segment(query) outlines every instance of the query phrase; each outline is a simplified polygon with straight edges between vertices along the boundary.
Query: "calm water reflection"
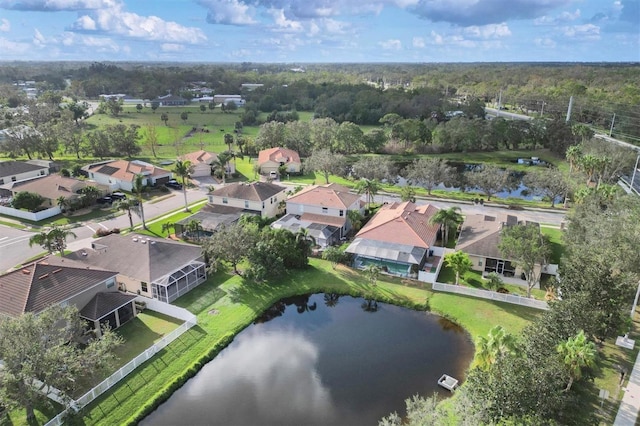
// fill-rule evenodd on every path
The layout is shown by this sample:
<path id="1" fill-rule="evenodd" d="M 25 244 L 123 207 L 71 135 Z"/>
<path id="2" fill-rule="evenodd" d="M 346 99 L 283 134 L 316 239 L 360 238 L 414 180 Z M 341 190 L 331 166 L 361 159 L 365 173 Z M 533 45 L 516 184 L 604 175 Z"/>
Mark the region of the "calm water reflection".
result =
<path id="1" fill-rule="evenodd" d="M 445 396 L 451 395 L 437 386 L 436 381 L 444 372 L 461 379 L 474 352 L 467 333 L 441 317 L 378 303 L 378 311 L 368 312 L 363 309 L 364 300 L 347 297 L 334 298 L 321 294 L 308 297 L 292 298 L 275 305 L 259 322 L 240 333 L 232 343 L 144 421 L 145 425 L 376 425 L 379 419 L 393 411 L 404 412 L 404 399 L 416 393 L 428 396 L 437 391 Z"/>

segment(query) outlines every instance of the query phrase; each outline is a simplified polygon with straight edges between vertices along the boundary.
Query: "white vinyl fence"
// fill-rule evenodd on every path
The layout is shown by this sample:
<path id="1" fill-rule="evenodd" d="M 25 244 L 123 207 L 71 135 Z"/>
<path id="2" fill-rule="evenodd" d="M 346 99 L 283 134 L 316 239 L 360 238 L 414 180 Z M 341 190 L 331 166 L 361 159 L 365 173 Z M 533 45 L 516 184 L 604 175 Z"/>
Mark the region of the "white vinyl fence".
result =
<path id="1" fill-rule="evenodd" d="M 492 291 L 478 289 L 456 285 L 447 284 L 435 282 L 433 285 L 433 290 L 466 295 L 474 297 L 486 299 L 515 304 L 543 310 L 548 310 L 549 308 L 546 302 L 525 297 L 517 295 L 508 294 L 504 294 Z"/>
<path id="2" fill-rule="evenodd" d="M 56 206 L 43 210 L 34 213 L 22 210 L 15 209 L 11 207 L 4 206 L 0 206 L 0 213 L 5 215 L 15 217 L 32 221 L 36 222 L 47 218 L 52 217 L 61 213 L 60 207 Z"/>
<path id="3" fill-rule="evenodd" d="M 141 297 L 139 301 L 144 301 L 149 309 L 182 319 L 186 319 L 184 323 L 147 349 L 95 387 L 79 398 L 71 403 L 70 407 L 75 410 L 79 410 L 88 404 L 115 385 L 142 364 L 153 357 L 157 353 L 179 337 L 181 335 L 197 324 L 197 317 L 185 309 L 179 307 L 155 300 Z M 66 413 L 66 409 L 44 425 L 47 426 L 58 426 L 63 424 Z M 158 303 L 150 303 L 151 300 Z"/>

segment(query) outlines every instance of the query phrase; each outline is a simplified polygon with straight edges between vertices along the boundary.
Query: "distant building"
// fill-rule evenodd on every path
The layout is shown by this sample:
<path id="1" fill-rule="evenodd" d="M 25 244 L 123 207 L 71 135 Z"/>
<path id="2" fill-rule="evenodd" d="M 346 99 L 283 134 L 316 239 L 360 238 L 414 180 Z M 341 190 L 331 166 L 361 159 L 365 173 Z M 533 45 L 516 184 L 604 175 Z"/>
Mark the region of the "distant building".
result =
<path id="1" fill-rule="evenodd" d="M 288 173 L 300 173 L 302 164 L 299 155 L 296 151 L 289 149 L 277 147 L 269 149 L 260 150 L 257 163 L 260 168 L 260 173 L 266 174 L 272 172 L 278 172 L 280 166 L 286 166 Z"/>
<path id="2" fill-rule="evenodd" d="M 182 106 L 189 105 L 190 101 L 182 97 L 170 94 L 166 94 L 168 95 L 161 96 L 153 100 L 152 102 L 158 102 L 160 106 Z"/>
<path id="3" fill-rule="evenodd" d="M 243 83 L 241 86 L 243 90 L 250 91 L 252 91 L 256 89 L 264 86 L 264 84 L 256 83 Z"/>
<path id="4" fill-rule="evenodd" d="M 98 183 L 108 186 L 110 190 L 123 189 L 123 190 L 132 191 L 137 174 L 143 175 L 144 179 L 143 184 L 153 186 L 166 183 L 172 178 L 172 172 L 156 167 L 151 164 L 138 160 L 131 161 L 121 160 L 110 160 L 108 161 L 91 164 L 82 168 L 88 173 L 90 179 L 94 180 Z"/>

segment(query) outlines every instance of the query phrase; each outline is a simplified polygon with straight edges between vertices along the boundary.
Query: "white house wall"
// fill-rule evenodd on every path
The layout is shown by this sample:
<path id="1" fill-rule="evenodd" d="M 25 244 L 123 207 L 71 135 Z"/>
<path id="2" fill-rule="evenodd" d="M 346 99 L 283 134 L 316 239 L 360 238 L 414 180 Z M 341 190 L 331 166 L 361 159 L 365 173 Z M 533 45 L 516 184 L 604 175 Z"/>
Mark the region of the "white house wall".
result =
<path id="1" fill-rule="evenodd" d="M 5 184 L 13 182 L 17 182 L 44 176 L 46 176 L 49 174 L 49 170 L 45 168 L 37 170 L 34 170 L 27 172 L 7 176 L 0 178 L 4 181 L 1 183 Z"/>
<path id="2" fill-rule="evenodd" d="M 286 198 L 285 190 L 262 202 L 263 201 L 251 201 L 238 199 L 227 197 L 214 196 L 210 195 L 208 196 L 210 204 L 217 205 L 234 207 L 253 211 L 260 212 L 262 217 L 275 217 L 279 212 L 279 203 Z"/>

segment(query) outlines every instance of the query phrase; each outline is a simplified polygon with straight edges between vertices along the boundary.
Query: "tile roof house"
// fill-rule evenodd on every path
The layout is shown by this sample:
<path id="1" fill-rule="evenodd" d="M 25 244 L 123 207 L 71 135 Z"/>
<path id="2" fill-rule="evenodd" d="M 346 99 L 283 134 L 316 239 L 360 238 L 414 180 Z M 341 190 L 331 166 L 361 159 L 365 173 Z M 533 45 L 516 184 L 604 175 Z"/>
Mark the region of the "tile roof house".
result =
<path id="1" fill-rule="evenodd" d="M 36 262 L 0 276 L 0 286 L 2 293 L 0 300 L 0 315 L 16 317 L 28 312 L 37 314 L 54 305 L 75 305 L 83 318 L 92 324 L 96 333 L 100 335 L 100 324 L 108 323 L 114 330 L 137 315 L 133 301 L 137 297 L 119 292 L 116 283 L 117 272 L 96 268 L 81 267 L 75 263 L 63 264 L 61 258 L 50 257 L 42 261 Z M 50 263 L 55 258 L 58 262 Z"/>
<path id="2" fill-rule="evenodd" d="M 386 272 L 393 275 L 406 276 L 417 273 L 425 264 L 435 243 L 439 229 L 439 225 L 430 223 L 430 218 L 438 212 L 439 208 L 428 204 L 419 206 L 411 202 L 396 202 L 384 205 L 380 209 L 357 234 L 354 240 L 345 251 L 354 255 L 354 267 L 363 268 L 370 264 L 378 265 Z"/>
<path id="3" fill-rule="evenodd" d="M 163 184 L 169 181 L 172 177 L 172 172 L 139 160 L 130 161 L 122 160 L 111 160 L 109 161 L 91 164 L 82 168 L 88 173 L 89 178 L 101 184 L 107 185 L 111 190 L 124 189 L 122 190 L 132 191 L 137 174 L 143 175 L 145 185 L 153 186 Z"/>
<path id="4" fill-rule="evenodd" d="M 49 175 L 49 167 L 45 166 L 22 161 L 2 161 L 0 164 L 0 185 L 34 178 Z"/>
<path id="5" fill-rule="evenodd" d="M 300 173 L 302 164 L 298 152 L 290 149 L 276 147 L 271 149 L 261 150 L 259 153 L 257 163 L 260 168 L 260 173 L 267 174 L 273 171 L 278 172 L 280 166 L 286 166 L 288 173 Z"/>
<path id="6" fill-rule="evenodd" d="M 501 214 L 494 216 L 479 214 L 465 216 L 455 249 L 468 253 L 473 265 L 471 269 L 485 273 L 495 272 L 506 277 L 514 277 L 519 278 L 523 271 L 514 265 L 510 260 L 503 257 L 498 247 L 501 239 L 501 231 L 506 226 L 521 226 L 532 222 L 520 221 L 515 215 Z"/>
<path id="7" fill-rule="evenodd" d="M 335 184 L 330 184 L 321 186 L 310 186 L 291 196 L 286 203 L 286 209 L 287 215 L 271 225 L 275 227 L 286 227 L 284 222 L 291 221 L 290 215 L 297 216 L 300 221 L 305 224 L 321 224 L 334 226 L 340 229 L 339 236 L 344 238 L 351 228 L 351 224 L 347 216 L 347 211 L 354 210 L 364 214 L 365 203 L 361 200 L 361 196 L 350 192 L 348 188 Z"/>
<path id="8" fill-rule="evenodd" d="M 220 227 L 230 225 L 238 221 L 245 212 L 242 210 L 234 207 L 218 206 L 207 204 L 196 213 L 175 223 L 174 225 L 175 235 L 184 236 L 189 233 L 189 223 L 194 220 L 198 221 L 201 228 L 197 237 L 206 237 L 210 236 Z M 192 235 L 187 235 L 191 238 L 195 237 Z"/>
<path id="9" fill-rule="evenodd" d="M 216 162 L 218 158 L 217 154 L 209 152 L 202 150 L 191 152 L 192 153 L 185 154 L 179 157 L 180 160 L 185 161 L 190 161 L 192 168 L 191 177 L 211 176 L 211 168 L 212 164 Z"/>
<path id="10" fill-rule="evenodd" d="M 246 183 L 242 182 L 229 184 L 208 193 L 209 204 L 215 206 L 232 207 L 236 208 L 238 212 L 245 213 L 259 214 L 262 217 L 273 217 L 280 213 L 281 208 L 280 203 L 286 199 L 286 188 L 282 186 L 267 182 L 260 182 Z"/>
<path id="11" fill-rule="evenodd" d="M 47 208 L 57 206 L 57 199 L 62 196 L 69 201 L 72 201 L 81 198 L 79 191 L 88 186 L 95 186 L 103 192 L 108 189 L 93 182 L 81 180 L 56 174 L 42 177 L 0 186 L 0 195 L 12 196 L 19 192 L 27 192 L 36 193 L 44 198 L 43 206 Z"/>
<path id="12" fill-rule="evenodd" d="M 202 249 L 198 246 L 157 238 L 151 238 L 135 234 L 124 235 L 112 234 L 94 241 L 89 248 L 79 250 L 66 256 L 65 258 L 95 268 L 108 268 L 118 271 L 118 285 L 125 291 L 135 293 L 169 303 L 206 281 L 206 266 L 203 260 Z"/>

